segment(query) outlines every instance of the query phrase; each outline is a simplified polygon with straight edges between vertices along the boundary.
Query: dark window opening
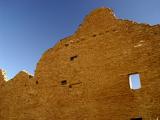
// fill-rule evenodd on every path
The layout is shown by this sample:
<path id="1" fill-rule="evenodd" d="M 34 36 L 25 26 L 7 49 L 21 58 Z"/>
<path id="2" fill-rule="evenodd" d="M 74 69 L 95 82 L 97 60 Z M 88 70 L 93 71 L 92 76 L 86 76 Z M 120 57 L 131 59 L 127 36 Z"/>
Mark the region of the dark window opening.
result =
<path id="1" fill-rule="evenodd" d="M 140 118 L 131 118 L 131 120 L 142 120 L 141 116 Z"/>
<path id="2" fill-rule="evenodd" d="M 38 81 L 36 81 L 36 84 L 38 84 Z"/>
<path id="3" fill-rule="evenodd" d="M 71 62 L 72 61 L 79 56 L 76 55 L 71 57 L 70 58 Z"/>
<path id="4" fill-rule="evenodd" d="M 29 79 L 33 78 L 33 76 L 31 75 L 29 75 Z"/>
<path id="5" fill-rule="evenodd" d="M 61 85 L 66 85 L 67 84 L 67 80 L 63 80 L 62 82 L 61 80 Z"/>

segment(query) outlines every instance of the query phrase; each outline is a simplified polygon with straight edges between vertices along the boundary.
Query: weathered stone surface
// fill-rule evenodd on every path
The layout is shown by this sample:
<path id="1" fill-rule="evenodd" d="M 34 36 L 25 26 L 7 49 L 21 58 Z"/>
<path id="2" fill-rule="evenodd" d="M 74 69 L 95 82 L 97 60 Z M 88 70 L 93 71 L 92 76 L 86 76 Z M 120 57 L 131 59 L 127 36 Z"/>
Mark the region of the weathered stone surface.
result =
<path id="1" fill-rule="evenodd" d="M 37 66 L 34 77 L 29 76 L 26 72 L 21 72 L 12 80 L 5 83 L 5 87 L 0 89 L 0 120 L 78 120 L 128 120 L 140 116 L 145 120 L 160 118 L 160 37 L 160 25 L 151 26 L 146 24 L 140 24 L 130 21 L 117 19 L 113 14 L 112 10 L 104 8 L 100 8 L 91 12 L 84 20 L 84 21 L 75 33 L 71 36 L 62 40 L 53 47 L 46 51 L 38 63 Z M 128 75 L 133 73 L 139 73 L 141 78 L 142 88 L 137 90 L 132 90 L 129 88 Z"/>

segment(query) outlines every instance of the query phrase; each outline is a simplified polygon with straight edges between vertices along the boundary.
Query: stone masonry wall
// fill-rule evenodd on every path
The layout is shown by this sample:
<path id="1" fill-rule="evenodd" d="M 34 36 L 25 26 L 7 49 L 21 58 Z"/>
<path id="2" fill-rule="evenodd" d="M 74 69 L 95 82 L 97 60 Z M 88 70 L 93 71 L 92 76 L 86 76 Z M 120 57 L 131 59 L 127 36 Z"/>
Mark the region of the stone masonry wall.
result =
<path id="1" fill-rule="evenodd" d="M 145 120 L 160 118 L 160 40 L 160 25 L 151 26 L 147 24 L 139 24 L 131 21 L 118 19 L 109 8 L 100 8 L 91 12 L 84 20 L 84 21 L 73 35 L 66 38 L 58 42 L 54 47 L 47 50 L 42 56 L 37 65 L 34 76 L 32 76 L 23 71 L 16 75 L 14 79 L 5 83 L 4 87 L 0 89 L 0 120 L 78 120 L 129 120 L 132 118 L 141 117 Z M 135 90 L 130 89 L 128 77 L 133 73 L 140 73 L 142 88 Z"/>

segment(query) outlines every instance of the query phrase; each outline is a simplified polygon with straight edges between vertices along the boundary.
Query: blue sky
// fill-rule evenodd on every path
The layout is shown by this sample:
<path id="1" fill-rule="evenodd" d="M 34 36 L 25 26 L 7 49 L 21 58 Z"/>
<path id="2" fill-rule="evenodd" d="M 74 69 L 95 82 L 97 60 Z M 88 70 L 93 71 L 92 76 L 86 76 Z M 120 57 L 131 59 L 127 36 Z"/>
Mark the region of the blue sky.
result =
<path id="1" fill-rule="evenodd" d="M 141 82 L 140 75 L 138 74 L 133 74 L 129 75 L 129 80 L 130 88 L 134 90 L 142 88 L 141 87 Z"/>
<path id="2" fill-rule="evenodd" d="M 26 70 L 33 74 L 37 63 L 44 51 L 51 47 L 53 47 L 57 41 L 72 34 L 76 30 L 78 26 L 82 21 L 85 15 L 87 14 L 92 10 L 99 7 L 107 7 L 112 8 L 115 12 L 116 16 L 122 19 L 127 19 L 150 24 L 154 25 L 160 23 L 160 0 L 0 0 L 0 68 L 6 70 L 8 78 L 12 78 L 20 71 L 25 69 Z"/>

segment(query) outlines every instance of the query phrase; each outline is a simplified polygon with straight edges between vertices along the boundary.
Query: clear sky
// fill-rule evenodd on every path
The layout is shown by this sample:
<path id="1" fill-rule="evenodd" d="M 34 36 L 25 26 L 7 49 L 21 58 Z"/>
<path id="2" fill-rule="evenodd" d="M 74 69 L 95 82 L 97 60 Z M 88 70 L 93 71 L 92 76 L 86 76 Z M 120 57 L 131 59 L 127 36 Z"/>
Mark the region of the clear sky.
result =
<path id="1" fill-rule="evenodd" d="M 33 74 L 37 63 L 43 53 L 49 48 L 54 46 L 57 41 L 72 34 L 83 20 L 84 16 L 94 9 L 100 7 L 107 7 L 112 8 L 115 12 L 116 16 L 122 19 L 127 19 L 150 24 L 154 25 L 160 23 L 160 0 L 0 0 L 0 68 L 6 70 L 8 78 L 11 78 L 20 71 L 25 69 L 26 70 Z"/>

